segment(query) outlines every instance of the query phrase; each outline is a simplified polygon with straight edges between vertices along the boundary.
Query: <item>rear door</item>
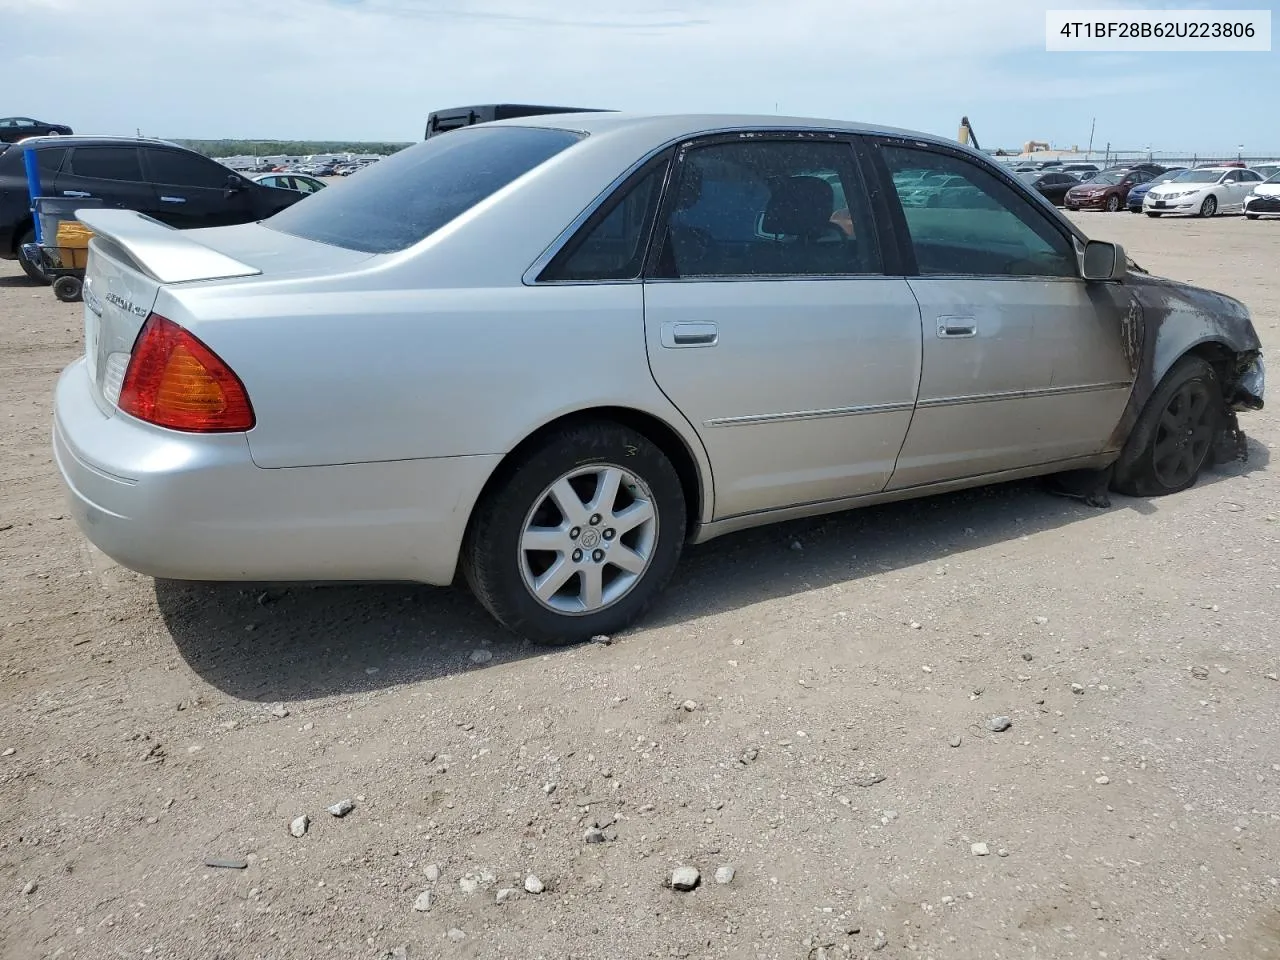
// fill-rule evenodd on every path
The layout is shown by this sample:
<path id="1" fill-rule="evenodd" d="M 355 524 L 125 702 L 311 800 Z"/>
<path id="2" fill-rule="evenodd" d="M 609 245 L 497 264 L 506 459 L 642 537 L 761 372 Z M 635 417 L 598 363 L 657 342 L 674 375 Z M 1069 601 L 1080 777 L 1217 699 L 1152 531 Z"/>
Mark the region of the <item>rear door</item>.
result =
<path id="1" fill-rule="evenodd" d="M 69 157 L 64 161 L 56 182 L 56 195 L 68 197 L 101 199 L 104 206 L 135 210 L 150 214 L 154 213 L 154 195 L 144 179 L 137 148 L 132 145 L 83 145 L 71 148 Z"/>
<path id="2" fill-rule="evenodd" d="M 889 479 L 911 419 L 920 373 L 920 311 L 904 278 L 886 275 L 869 196 L 851 141 L 757 132 L 684 144 L 655 236 L 656 253 L 644 280 L 646 345 L 655 381 L 698 431 L 712 463 L 716 519 L 879 492 Z"/>
<path id="3" fill-rule="evenodd" d="M 876 141 L 875 152 L 890 199 L 894 180 L 922 171 L 960 176 L 971 189 L 957 193 L 969 206 L 943 209 L 909 205 L 907 196 L 894 210 L 910 272 L 909 283 L 921 307 L 924 332 L 923 373 L 916 411 L 889 488 L 895 489 L 1061 461 L 1103 452 L 1127 402 L 1134 376 L 1129 352 L 1131 295 L 1118 283 L 1088 283 L 1081 278 L 1074 238 L 1050 212 L 965 154 L 944 147 L 886 138 Z"/>
<path id="4" fill-rule="evenodd" d="M 1231 203 L 1233 207 L 1239 206 L 1242 210 L 1244 201 L 1253 190 L 1256 185 L 1263 179 L 1256 171 L 1245 169 L 1237 171 L 1237 182 L 1233 183 L 1233 192 Z"/>
<path id="5" fill-rule="evenodd" d="M 239 190 L 228 190 L 228 182 L 234 175 L 228 168 L 215 161 L 187 151 L 151 146 L 142 149 L 145 170 L 155 194 L 158 219 L 177 228 L 193 228 L 243 223 L 252 219 L 252 190 L 247 183 Z"/>

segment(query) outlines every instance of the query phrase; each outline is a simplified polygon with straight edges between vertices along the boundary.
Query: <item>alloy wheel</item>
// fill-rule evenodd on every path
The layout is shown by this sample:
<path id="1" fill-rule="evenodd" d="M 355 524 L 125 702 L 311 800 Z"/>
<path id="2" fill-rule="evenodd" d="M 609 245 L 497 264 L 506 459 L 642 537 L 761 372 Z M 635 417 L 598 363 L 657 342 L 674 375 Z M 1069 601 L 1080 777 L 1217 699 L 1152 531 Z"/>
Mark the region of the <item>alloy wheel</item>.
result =
<path id="1" fill-rule="evenodd" d="M 1192 479 L 1204 463 L 1213 439 L 1212 405 L 1208 385 L 1199 380 L 1191 380 L 1184 384 L 1172 397 L 1159 419 L 1153 450 L 1153 469 L 1158 480 L 1170 489 L 1181 487 Z"/>
<path id="2" fill-rule="evenodd" d="M 561 476 L 541 493 L 524 520 L 519 547 L 519 565 L 526 588 L 540 604 L 562 615 L 583 615 L 597 612 L 621 600 L 641 581 L 651 562 L 657 541 L 658 517 L 652 493 L 641 478 L 614 464 L 598 464 L 575 469 Z"/>

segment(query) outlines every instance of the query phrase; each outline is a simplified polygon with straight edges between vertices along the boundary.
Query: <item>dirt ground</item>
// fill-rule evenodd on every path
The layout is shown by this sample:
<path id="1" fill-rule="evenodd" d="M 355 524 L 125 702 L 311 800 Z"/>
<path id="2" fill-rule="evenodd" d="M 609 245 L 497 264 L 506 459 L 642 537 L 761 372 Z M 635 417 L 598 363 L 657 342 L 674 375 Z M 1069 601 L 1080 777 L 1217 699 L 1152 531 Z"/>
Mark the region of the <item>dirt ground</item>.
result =
<path id="1" fill-rule="evenodd" d="M 752 532 L 692 548 L 665 600 L 642 627 L 612 643 L 548 652 L 501 635 L 465 594 L 407 587 L 248 589 L 158 583 L 122 570 L 89 549 L 67 517 L 49 451 L 51 389 L 57 372 L 82 349 L 80 314 L 0 261 L 0 888 L 0 956 L 104 958 L 725 958 L 1280 958 L 1280 491 L 1270 453 L 1280 439 L 1274 410 L 1242 416 L 1252 453 L 1179 496 L 1094 509 L 1023 483 Z M 1280 344 L 1280 221 L 1154 220 L 1127 214 L 1080 216 L 1091 235 L 1120 241 L 1149 270 L 1227 291 L 1249 303 L 1266 347 Z M 698 867 L 702 884 L 689 893 L 665 885 L 676 866 Z M 356 808 L 340 819 L 325 808 L 347 798 Z M 986 729 L 995 714 L 1013 719 L 1003 734 Z M 209 858 L 241 860 L 245 869 L 206 866 Z M 305 814 L 310 830 L 296 839 L 289 824 Z"/>

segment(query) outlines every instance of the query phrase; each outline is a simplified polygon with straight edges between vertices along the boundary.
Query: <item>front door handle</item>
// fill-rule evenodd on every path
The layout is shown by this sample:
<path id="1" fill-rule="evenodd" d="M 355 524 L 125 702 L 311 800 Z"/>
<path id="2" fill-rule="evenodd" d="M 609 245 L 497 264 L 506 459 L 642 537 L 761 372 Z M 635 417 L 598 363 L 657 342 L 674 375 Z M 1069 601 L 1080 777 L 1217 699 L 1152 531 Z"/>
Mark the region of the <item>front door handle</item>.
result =
<path id="1" fill-rule="evenodd" d="M 64 190 L 63 195 L 67 197 L 80 198 L 87 198 L 92 196 L 89 192 L 70 190 Z"/>
<path id="2" fill-rule="evenodd" d="M 664 347 L 673 348 L 708 347 L 716 345 L 718 341 L 717 327 L 715 323 L 688 321 L 686 322 L 666 322 L 661 327 L 661 342 Z"/>
<path id="3" fill-rule="evenodd" d="M 174 196 L 160 196 L 160 201 L 168 203 L 185 203 L 187 198 Z"/>
<path id="4" fill-rule="evenodd" d="M 942 338 L 969 338 L 977 335 L 977 320 L 971 317 L 945 316 L 937 318 L 937 337 Z"/>

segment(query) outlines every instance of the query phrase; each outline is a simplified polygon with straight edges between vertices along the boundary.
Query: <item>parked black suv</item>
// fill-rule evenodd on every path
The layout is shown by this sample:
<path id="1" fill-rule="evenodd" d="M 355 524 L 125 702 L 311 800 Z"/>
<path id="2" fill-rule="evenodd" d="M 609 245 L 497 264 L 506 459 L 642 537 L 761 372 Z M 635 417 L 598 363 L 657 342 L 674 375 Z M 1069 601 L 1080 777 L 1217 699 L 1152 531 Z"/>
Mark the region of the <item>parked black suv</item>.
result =
<path id="1" fill-rule="evenodd" d="M 305 194 L 259 185 L 215 161 L 166 141 L 113 137 L 57 136 L 30 140 L 0 151 L 0 258 L 19 260 L 28 276 L 40 282 L 48 282 L 39 267 L 21 256 L 21 244 L 35 240 L 23 154 L 25 148 L 36 151 L 43 195 L 100 198 L 106 206 L 136 210 L 179 229 L 236 224 L 261 220 L 304 198 Z"/>

